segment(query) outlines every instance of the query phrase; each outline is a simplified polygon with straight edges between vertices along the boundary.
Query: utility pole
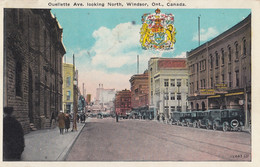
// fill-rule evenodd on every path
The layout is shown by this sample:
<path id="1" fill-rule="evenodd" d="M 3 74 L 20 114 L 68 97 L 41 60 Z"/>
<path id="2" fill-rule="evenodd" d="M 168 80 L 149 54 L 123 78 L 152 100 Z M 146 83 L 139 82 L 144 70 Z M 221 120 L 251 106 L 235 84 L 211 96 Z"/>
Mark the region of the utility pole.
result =
<path id="1" fill-rule="evenodd" d="M 72 131 L 77 131 L 77 125 L 76 120 L 77 122 L 76 118 L 77 120 L 77 109 L 78 111 L 77 102 L 77 82 L 75 74 L 75 62 L 74 53 L 73 56 L 73 95 L 74 93 L 73 97 L 74 95 L 73 104 L 74 102 L 73 107 L 74 105 L 73 110 L 74 108 L 73 113 L 73 126 Z"/>
<path id="2" fill-rule="evenodd" d="M 200 47 L 200 14 L 198 17 L 198 43 Z"/>
<path id="3" fill-rule="evenodd" d="M 139 74 L 139 55 L 137 55 L 137 74 Z"/>

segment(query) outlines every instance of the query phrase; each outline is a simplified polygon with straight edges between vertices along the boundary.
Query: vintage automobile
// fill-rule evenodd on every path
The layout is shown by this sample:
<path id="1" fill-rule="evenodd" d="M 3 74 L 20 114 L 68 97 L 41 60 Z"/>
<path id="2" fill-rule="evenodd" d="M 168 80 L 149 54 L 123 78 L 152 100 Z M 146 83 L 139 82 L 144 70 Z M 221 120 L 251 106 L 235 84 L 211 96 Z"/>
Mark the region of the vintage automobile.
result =
<path id="1" fill-rule="evenodd" d="M 199 120 L 202 120 L 205 114 L 205 112 L 203 111 L 192 111 L 191 116 L 191 120 L 190 125 L 191 123 L 194 128 L 198 127 L 198 124 Z"/>
<path id="2" fill-rule="evenodd" d="M 208 124 L 209 126 L 209 116 L 210 112 L 208 111 L 204 111 L 198 114 L 197 124 L 197 128 L 206 127 L 208 129 L 209 128 Z"/>
<path id="3" fill-rule="evenodd" d="M 182 112 L 181 114 L 180 121 L 182 126 L 186 126 L 184 125 L 189 126 L 192 124 L 191 118 L 192 120 L 192 113 L 190 112 Z"/>
<path id="4" fill-rule="evenodd" d="M 175 124 L 178 125 L 180 124 L 180 119 L 181 113 L 179 112 L 172 112 L 171 115 L 172 126 L 173 125 Z"/>
<path id="5" fill-rule="evenodd" d="M 212 125 L 214 130 L 216 130 L 221 127 L 224 132 L 229 130 L 233 130 L 240 131 L 242 130 L 242 126 L 244 126 L 245 122 L 245 116 L 243 111 L 239 109 L 225 109 L 221 112 L 220 116 L 214 118 L 213 125 Z"/>

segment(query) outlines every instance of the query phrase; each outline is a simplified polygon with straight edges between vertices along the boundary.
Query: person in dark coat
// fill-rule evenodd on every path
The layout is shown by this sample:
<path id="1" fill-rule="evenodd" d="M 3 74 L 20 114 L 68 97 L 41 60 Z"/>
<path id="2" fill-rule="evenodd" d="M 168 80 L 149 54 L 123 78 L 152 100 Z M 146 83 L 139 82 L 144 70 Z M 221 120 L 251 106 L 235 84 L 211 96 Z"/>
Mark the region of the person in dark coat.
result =
<path id="1" fill-rule="evenodd" d="M 4 113 L 5 115 L 3 121 L 3 159 L 6 161 L 17 161 L 21 160 L 21 155 L 24 150 L 25 145 L 24 140 L 24 132 L 22 127 L 20 123 L 13 117 L 11 115 L 13 111 L 13 107 L 4 107 Z"/>
<path id="2" fill-rule="evenodd" d="M 69 114 L 65 114 L 65 132 L 68 132 L 68 129 L 70 129 L 70 118 Z"/>
<path id="3" fill-rule="evenodd" d="M 64 134 L 63 133 L 65 126 L 65 115 L 62 110 L 61 110 L 59 114 L 58 115 L 58 120 L 60 132 L 60 134 Z"/>

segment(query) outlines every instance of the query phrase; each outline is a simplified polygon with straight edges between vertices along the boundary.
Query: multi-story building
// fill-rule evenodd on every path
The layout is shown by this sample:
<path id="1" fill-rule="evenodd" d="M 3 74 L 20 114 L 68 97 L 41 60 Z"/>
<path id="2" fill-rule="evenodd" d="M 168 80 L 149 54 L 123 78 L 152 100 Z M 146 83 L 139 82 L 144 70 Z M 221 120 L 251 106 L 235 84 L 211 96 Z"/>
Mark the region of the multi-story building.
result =
<path id="1" fill-rule="evenodd" d="M 14 107 L 14 112 L 13 114 L 21 124 L 26 134 L 30 131 L 30 127 L 35 127 L 38 129 L 42 129 L 50 127 L 52 120 L 56 118 L 58 111 L 62 109 L 62 84 L 63 80 L 62 75 L 62 58 L 65 53 L 65 49 L 62 42 L 62 34 L 63 30 L 60 26 L 56 18 L 52 14 L 49 9 L 16 9 L 6 8 L 4 11 L 4 89 L 4 106 Z"/>
<path id="2" fill-rule="evenodd" d="M 149 106 L 148 95 L 149 91 L 148 84 L 148 71 L 146 70 L 143 74 L 139 74 L 133 75 L 129 81 L 130 81 L 131 87 L 131 103 L 132 111 L 134 111 L 136 112 L 143 117 L 149 118 L 153 118 L 153 113 L 150 113 L 149 110 Z"/>
<path id="3" fill-rule="evenodd" d="M 116 92 L 115 89 L 107 89 L 103 88 L 103 84 L 99 84 L 99 88 L 96 89 L 96 100 L 95 104 L 98 105 L 100 105 L 101 111 L 110 111 L 113 107 L 114 105 L 113 100 L 114 102 Z"/>
<path id="4" fill-rule="evenodd" d="M 153 106 L 155 110 L 155 116 L 157 119 L 170 120 L 170 113 L 176 111 L 186 111 L 187 109 L 188 81 L 188 70 L 186 62 L 186 58 L 157 58 L 155 57 L 150 59 L 148 63 L 149 93 L 150 106 Z"/>
<path id="5" fill-rule="evenodd" d="M 120 116 L 125 116 L 131 112 L 131 91 L 126 89 L 125 90 L 119 91 L 116 93 L 115 98 L 115 112 Z"/>
<path id="6" fill-rule="evenodd" d="M 74 74 L 75 69 L 73 65 L 74 64 L 63 63 L 63 76 L 64 80 L 63 85 L 63 107 L 65 112 L 67 113 L 71 113 L 73 112 L 74 94 L 74 79 L 73 77 L 75 73 Z"/>
<path id="7" fill-rule="evenodd" d="M 239 108 L 244 109 L 246 117 L 246 124 L 248 124 L 250 120 L 251 100 L 251 14 L 249 16 L 231 28 L 211 40 L 187 53 L 187 57 L 189 69 L 190 84 L 189 95 L 189 102 L 192 110 L 205 110 L 215 108 L 223 109 L 228 108 Z"/>

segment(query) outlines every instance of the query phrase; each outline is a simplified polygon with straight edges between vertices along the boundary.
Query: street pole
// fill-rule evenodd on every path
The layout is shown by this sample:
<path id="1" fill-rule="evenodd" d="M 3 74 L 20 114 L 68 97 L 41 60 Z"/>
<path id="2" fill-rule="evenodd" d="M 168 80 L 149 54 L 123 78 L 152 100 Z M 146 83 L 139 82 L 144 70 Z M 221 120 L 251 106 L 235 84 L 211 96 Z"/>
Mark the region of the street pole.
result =
<path id="1" fill-rule="evenodd" d="M 77 87 L 76 89 L 77 84 L 74 82 L 77 82 L 75 76 L 75 62 L 74 53 L 73 55 L 73 89 L 74 97 L 73 104 L 74 102 L 73 107 L 74 105 L 73 109 L 74 113 L 73 116 L 74 114 L 73 119 L 73 126 L 72 131 L 77 131 L 77 125 L 76 120 L 77 122 L 76 118 L 77 120 Z"/>

